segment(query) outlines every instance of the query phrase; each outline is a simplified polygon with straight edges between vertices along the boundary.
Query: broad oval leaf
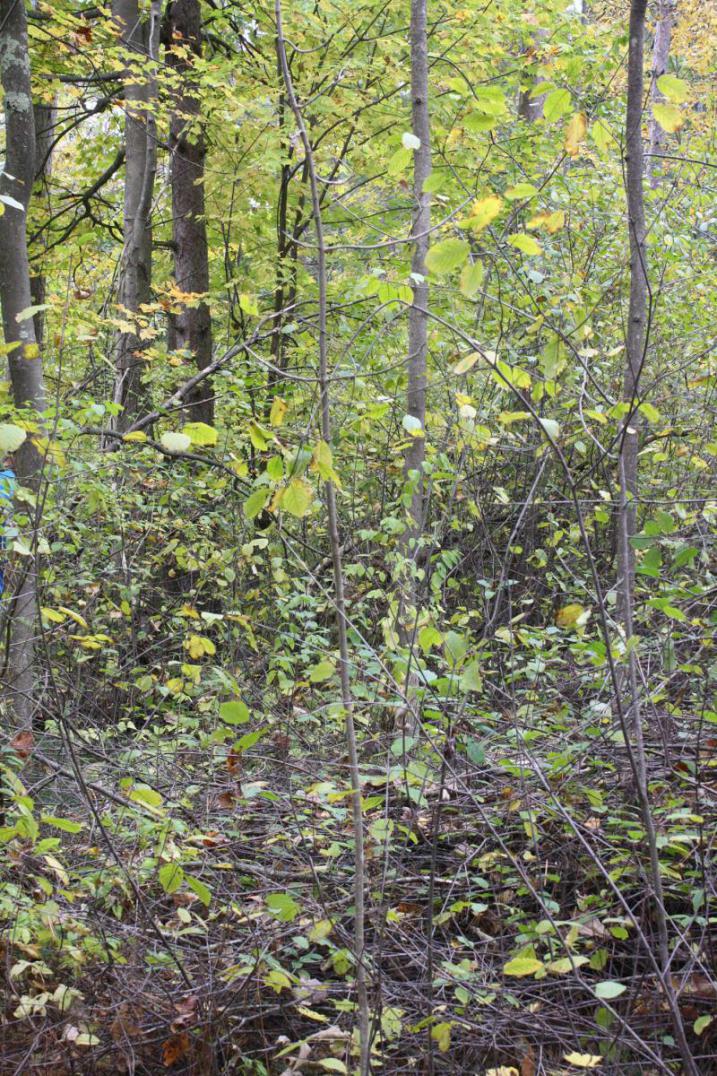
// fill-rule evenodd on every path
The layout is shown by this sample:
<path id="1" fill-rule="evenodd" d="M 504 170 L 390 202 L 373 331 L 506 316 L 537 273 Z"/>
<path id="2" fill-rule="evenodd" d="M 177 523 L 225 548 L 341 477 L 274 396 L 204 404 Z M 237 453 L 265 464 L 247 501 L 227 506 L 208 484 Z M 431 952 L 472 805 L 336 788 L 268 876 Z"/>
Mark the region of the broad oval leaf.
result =
<path id="1" fill-rule="evenodd" d="M 503 970 L 504 975 L 515 977 L 526 977 L 534 974 L 538 971 L 542 970 L 544 966 L 542 962 L 534 957 L 525 956 L 514 958 L 504 965 Z"/>
<path id="2" fill-rule="evenodd" d="M 181 454 L 186 452 L 190 449 L 192 442 L 190 437 L 182 432 L 168 431 L 162 434 L 160 441 L 161 446 L 168 452 L 174 454 Z"/>
<path id="3" fill-rule="evenodd" d="M 425 260 L 427 270 L 436 275 L 447 275 L 464 264 L 467 259 L 471 248 L 467 241 L 454 238 L 449 238 L 432 246 L 427 253 Z"/>
<path id="4" fill-rule="evenodd" d="M 0 453 L 8 453 L 16 451 L 25 441 L 27 437 L 27 433 L 24 429 L 13 424 L 0 424 Z"/>

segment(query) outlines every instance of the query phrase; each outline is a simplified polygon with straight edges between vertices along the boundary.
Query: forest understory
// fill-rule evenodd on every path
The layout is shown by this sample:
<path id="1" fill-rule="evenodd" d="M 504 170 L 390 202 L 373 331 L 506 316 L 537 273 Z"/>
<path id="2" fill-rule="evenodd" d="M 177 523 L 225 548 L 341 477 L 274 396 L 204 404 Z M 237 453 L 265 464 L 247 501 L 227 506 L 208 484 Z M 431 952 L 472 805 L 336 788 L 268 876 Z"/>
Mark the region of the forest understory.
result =
<path id="1" fill-rule="evenodd" d="M 717 742 L 716 129 L 717 0 L 403 0 L 111 0 L 0 0 L 0 298 L 6 371 L 0 394 L 0 1076 L 394 1074 L 497 1076 L 709 1076 L 717 1071 Z"/>

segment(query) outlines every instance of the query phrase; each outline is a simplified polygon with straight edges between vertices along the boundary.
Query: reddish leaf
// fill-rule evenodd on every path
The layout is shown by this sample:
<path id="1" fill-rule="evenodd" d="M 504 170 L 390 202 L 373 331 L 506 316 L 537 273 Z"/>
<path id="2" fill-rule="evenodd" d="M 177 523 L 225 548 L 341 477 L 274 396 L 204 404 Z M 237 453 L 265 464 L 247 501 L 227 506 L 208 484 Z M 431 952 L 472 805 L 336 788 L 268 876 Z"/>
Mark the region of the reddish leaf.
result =
<path id="1" fill-rule="evenodd" d="M 17 733 L 10 742 L 10 746 L 20 758 L 25 759 L 31 755 L 34 745 L 34 738 L 31 730 L 25 730 Z"/>
<path id="2" fill-rule="evenodd" d="M 190 1040 L 189 1036 L 185 1031 L 172 1036 L 163 1043 L 162 1050 L 162 1059 L 164 1068 L 170 1068 L 183 1058 L 189 1050 L 190 1044 Z"/>

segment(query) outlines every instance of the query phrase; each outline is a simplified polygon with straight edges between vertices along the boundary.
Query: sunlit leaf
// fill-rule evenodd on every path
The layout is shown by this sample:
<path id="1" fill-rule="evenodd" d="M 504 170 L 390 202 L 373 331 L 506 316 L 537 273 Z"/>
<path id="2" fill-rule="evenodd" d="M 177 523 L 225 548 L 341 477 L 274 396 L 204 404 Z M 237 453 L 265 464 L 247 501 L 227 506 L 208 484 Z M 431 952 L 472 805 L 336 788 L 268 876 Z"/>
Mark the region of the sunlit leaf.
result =
<path id="1" fill-rule="evenodd" d="M 427 270 L 436 275 L 446 275 L 458 268 L 467 260 L 470 249 L 469 242 L 455 238 L 449 238 L 431 246 L 426 255 L 425 262 Z"/>
<path id="2" fill-rule="evenodd" d="M 680 129 L 684 123 L 684 116 L 678 107 L 673 104 L 655 104 L 653 107 L 653 115 L 655 120 L 664 131 L 668 133 L 674 133 Z"/>

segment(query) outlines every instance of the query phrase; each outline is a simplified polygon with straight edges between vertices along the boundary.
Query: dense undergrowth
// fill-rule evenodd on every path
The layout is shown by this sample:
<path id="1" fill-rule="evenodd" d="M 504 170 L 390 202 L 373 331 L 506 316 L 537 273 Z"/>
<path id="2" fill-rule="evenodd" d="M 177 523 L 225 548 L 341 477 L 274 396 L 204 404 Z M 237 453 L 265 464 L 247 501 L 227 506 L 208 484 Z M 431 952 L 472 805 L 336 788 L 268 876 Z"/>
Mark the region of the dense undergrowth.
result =
<path id="1" fill-rule="evenodd" d="M 209 300 L 213 329 L 212 424 L 196 420 L 191 398 L 172 395 L 194 372 L 191 353 L 175 347 L 177 319 L 202 301 L 174 281 L 169 140 L 178 76 L 168 63 L 123 49 L 108 11 L 65 3 L 28 9 L 35 90 L 60 106 L 53 170 L 44 175 L 28 211 L 31 256 L 47 293 L 28 316 L 45 322 L 46 409 L 41 417 L 1 385 L 0 444 L 13 429 L 35 447 L 42 468 L 20 487 L 6 532 L 2 683 L 12 683 L 13 594 L 36 568 L 32 722 L 18 725 L 5 695 L 0 755 L 1 1073 L 259 1076 L 360 1071 L 357 960 L 366 968 L 372 1072 L 520 1076 L 644 1076 L 717 1072 L 715 829 L 717 796 L 715 391 L 714 36 L 717 12 L 680 0 L 660 162 L 645 166 L 649 320 L 639 393 L 623 399 L 630 268 L 624 185 L 625 5 L 548 3 L 439 4 L 430 27 L 432 168 L 426 424 L 407 408 L 407 322 L 418 281 L 410 263 L 413 153 L 406 13 L 398 3 L 286 5 L 288 54 L 320 181 L 327 273 L 319 271 L 306 160 L 277 65 L 274 6 L 202 3 L 204 53 L 192 67 L 206 157 Z M 128 86 L 149 84 L 160 160 L 151 217 L 154 237 L 152 299 L 131 311 L 117 304 L 127 245 L 122 232 L 124 127 Z M 365 951 L 356 953 L 356 852 L 332 543 L 326 510 L 335 490 L 364 836 Z M 639 437 L 633 633 L 627 632 L 618 581 L 623 447 L 629 421 Z M 134 338 L 143 375 L 133 415 L 116 403 L 118 339 Z M 410 545 L 418 477 L 404 466 L 415 437 L 425 439 L 420 533 Z M 318 429 L 322 395 L 316 354 L 327 344 L 331 444 Z M 541 99 L 542 116 L 531 121 L 517 109 L 521 95 Z"/>

